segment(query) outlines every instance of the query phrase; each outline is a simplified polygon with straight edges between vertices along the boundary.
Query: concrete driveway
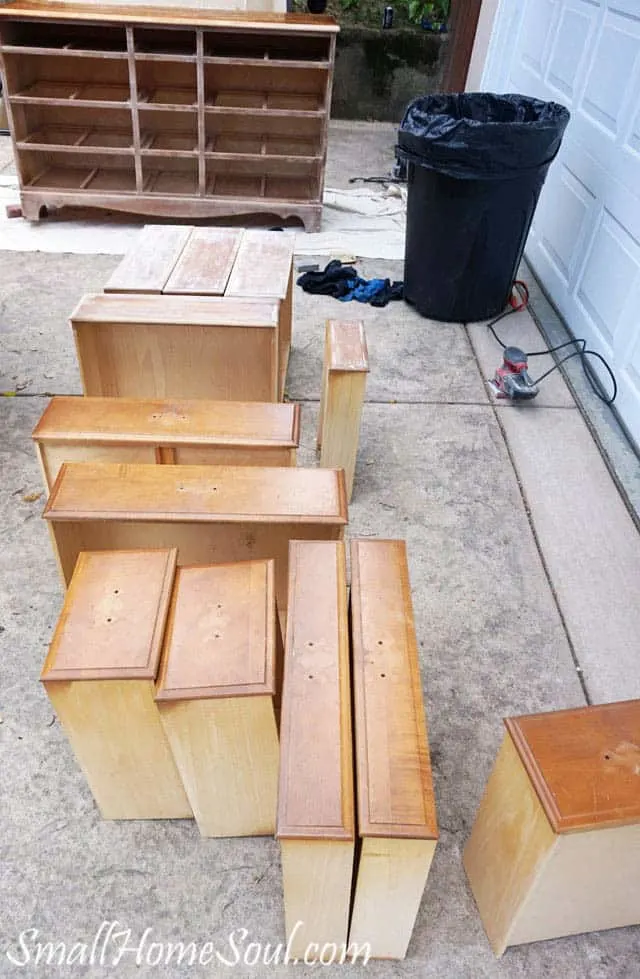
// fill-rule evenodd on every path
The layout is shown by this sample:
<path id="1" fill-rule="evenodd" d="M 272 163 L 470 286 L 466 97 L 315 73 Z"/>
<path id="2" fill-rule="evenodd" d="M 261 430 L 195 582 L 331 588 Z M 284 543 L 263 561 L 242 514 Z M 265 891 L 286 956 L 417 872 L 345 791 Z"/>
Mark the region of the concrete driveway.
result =
<path id="1" fill-rule="evenodd" d="M 489 948 L 462 869 L 461 852 L 502 735 L 502 716 L 640 696 L 638 661 L 640 546 L 637 528 L 564 382 L 556 374 L 536 403 L 522 408 L 492 405 L 485 383 L 500 359 L 483 328 L 436 324 L 422 319 L 401 302 L 378 311 L 297 292 L 288 396 L 303 403 L 302 465 L 316 465 L 314 438 L 317 420 L 324 322 L 329 316 L 364 319 L 371 365 L 349 529 L 350 536 L 401 537 L 407 539 L 441 836 L 407 960 L 322 969 L 328 976 L 417 977 L 452 979 L 562 977 L 566 979 L 636 979 L 640 960 L 640 929 L 623 929 L 512 949 L 498 962 Z M 241 959 L 249 941 L 276 944 L 284 939 L 279 847 L 270 839 L 202 840 L 193 822 L 109 823 L 101 820 L 38 678 L 63 597 L 42 513 L 41 480 L 29 436 L 51 393 L 81 392 L 68 316 L 82 293 L 100 289 L 119 260 L 111 257 L 2 252 L 0 256 L 0 390 L 16 395 L 0 398 L 1 515 L 0 589 L 0 975 L 85 976 L 307 976 L 320 970 L 301 966 L 162 965 L 136 964 L 134 951 L 125 953 L 117 967 L 69 965 L 59 969 L 32 961 L 36 942 L 92 943 L 102 923 L 117 921 L 134 949 L 150 927 L 146 942 L 210 942 L 230 963 L 235 957 L 228 936 L 234 931 Z M 506 322 L 505 336 L 531 347 L 544 343 L 526 312 Z M 402 264 L 369 260 L 360 264 L 363 275 L 402 278 Z M 387 158 L 391 126 L 363 129 L 381 161 Z"/>

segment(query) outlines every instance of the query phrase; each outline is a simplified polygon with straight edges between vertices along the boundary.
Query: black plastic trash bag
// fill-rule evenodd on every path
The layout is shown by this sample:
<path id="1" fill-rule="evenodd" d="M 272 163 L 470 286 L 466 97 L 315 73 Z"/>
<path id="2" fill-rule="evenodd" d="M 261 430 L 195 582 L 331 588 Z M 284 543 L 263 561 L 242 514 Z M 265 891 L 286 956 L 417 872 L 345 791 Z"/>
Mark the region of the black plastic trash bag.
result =
<path id="1" fill-rule="evenodd" d="M 508 300 L 541 189 L 549 166 L 558 152 L 570 115 L 564 106 L 523 96 L 470 93 L 420 97 L 409 104 L 398 134 L 397 156 L 408 164 L 407 231 L 405 249 L 405 297 L 422 315 L 439 320 L 470 321 L 490 317 L 501 311 Z"/>

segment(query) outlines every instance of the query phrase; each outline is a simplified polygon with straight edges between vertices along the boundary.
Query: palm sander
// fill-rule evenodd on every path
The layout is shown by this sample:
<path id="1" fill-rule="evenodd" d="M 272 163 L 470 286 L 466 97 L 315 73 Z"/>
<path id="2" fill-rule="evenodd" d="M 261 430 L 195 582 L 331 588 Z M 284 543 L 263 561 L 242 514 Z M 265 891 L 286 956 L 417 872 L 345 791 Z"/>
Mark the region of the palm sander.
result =
<path id="1" fill-rule="evenodd" d="M 503 351 L 503 364 L 497 368 L 494 378 L 488 382 L 496 398 L 506 398 L 516 401 L 533 399 L 538 394 L 539 388 L 528 373 L 528 363 L 527 354 L 520 348 L 513 346 L 508 346 Z"/>

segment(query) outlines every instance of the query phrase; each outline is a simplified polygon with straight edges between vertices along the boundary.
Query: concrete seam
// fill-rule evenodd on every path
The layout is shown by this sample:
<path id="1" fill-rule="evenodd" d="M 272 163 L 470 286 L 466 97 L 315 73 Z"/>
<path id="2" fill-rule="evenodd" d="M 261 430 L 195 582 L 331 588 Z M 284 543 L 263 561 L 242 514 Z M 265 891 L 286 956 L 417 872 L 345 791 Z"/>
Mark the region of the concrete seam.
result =
<path id="1" fill-rule="evenodd" d="M 47 392 L 43 393 L 34 392 L 30 393 L 20 392 L 0 392 L 0 396 L 8 399 L 29 398 L 51 398 L 57 396 L 52 393 Z M 81 395 L 62 395 L 65 396 L 76 396 L 81 397 Z"/>
<path id="2" fill-rule="evenodd" d="M 580 413 L 588 429 L 602 459 L 635 526 L 640 533 L 640 516 L 636 511 L 629 497 L 625 487 L 617 472 L 614 464 L 601 441 L 597 428 L 593 422 L 572 381 L 570 374 L 562 364 L 558 368 L 574 399 L 575 405 Z M 529 311 L 547 345 L 553 345 L 540 318 L 536 313 L 534 303 L 530 302 Z M 556 312 L 548 296 L 544 293 L 559 326 L 564 332 L 569 340 L 574 338 L 562 319 Z M 628 437 L 623 423 L 613 407 L 613 412 L 624 436 L 628 438 L 629 443 L 634 453 L 639 455 L 632 440 Z M 557 355 L 553 354 L 553 358 L 557 361 Z M 541 291 L 542 287 L 538 281 Z"/>
<path id="3" fill-rule="evenodd" d="M 468 401 L 427 400 L 417 401 L 409 401 L 393 399 L 384 400 L 382 399 L 365 399 L 364 404 L 369 405 L 435 406 L 456 407 L 478 407 L 490 409 L 496 407 L 500 410 L 515 410 L 507 406 L 494 406 L 486 402 Z M 310 404 L 319 403 L 320 398 L 304 397 L 289 397 L 289 401 L 304 404 Z M 567 411 L 571 411 L 575 410 L 575 406 L 548 406 L 550 410 Z"/>
<path id="4" fill-rule="evenodd" d="M 413 406 L 477 407 L 502 410 L 515 410 L 509 406 L 492 405 L 486 402 L 470 401 L 424 400 L 409 401 L 392 399 L 365 399 L 364 405 L 390 405 Z M 79 397 L 83 395 L 76 392 L 38 392 L 12 391 L 10 392 L 0 392 L 0 397 L 5 397 L 10 399 L 29 398 Z M 314 404 L 319 404 L 320 397 L 287 397 L 287 403 Z M 571 411 L 575 410 L 576 406 L 544 405 L 545 410 Z"/>
<path id="5" fill-rule="evenodd" d="M 592 700 L 588 691 L 586 682 L 581 665 L 568 628 L 550 573 L 533 521 L 530 507 L 526 495 L 507 437 L 506 433 L 499 416 L 500 412 L 495 404 L 491 404 L 492 411 L 502 437 L 505 447 L 516 481 L 526 516 L 552 597 L 566 638 L 573 663 L 587 705 L 592 705 Z M 481 367 L 474 349 L 473 353 L 477 368 L 481 373 Z M 465 329 L 470 340 L 468 330 L 465 324 Z"/>

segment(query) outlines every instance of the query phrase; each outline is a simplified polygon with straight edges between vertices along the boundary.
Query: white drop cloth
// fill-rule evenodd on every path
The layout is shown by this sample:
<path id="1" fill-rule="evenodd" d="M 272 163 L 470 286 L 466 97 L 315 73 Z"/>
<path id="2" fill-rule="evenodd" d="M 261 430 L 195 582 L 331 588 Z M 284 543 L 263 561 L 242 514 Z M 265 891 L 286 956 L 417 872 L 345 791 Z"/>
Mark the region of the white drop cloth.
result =
<path id="1" fill-rule="evenodd" d="M 386 187 L 368 185 L 346 190 L 325 189 L 322 229 L 319 233 L 296 232 L 296 254 L 314 256 L 349 255 L 366 258 L 403 259 L 407 191 L 396 184 Z M 124 254 L 130 247 L 144 220 L 111 215 L 79 220 L 63 220 L 52 217 L 33 224 L 21 218 L 6 218 L 6 205 L 19 203 L 17 180 L 12 176 L 0 177 L 0 250 L 93 254 Z"/>

